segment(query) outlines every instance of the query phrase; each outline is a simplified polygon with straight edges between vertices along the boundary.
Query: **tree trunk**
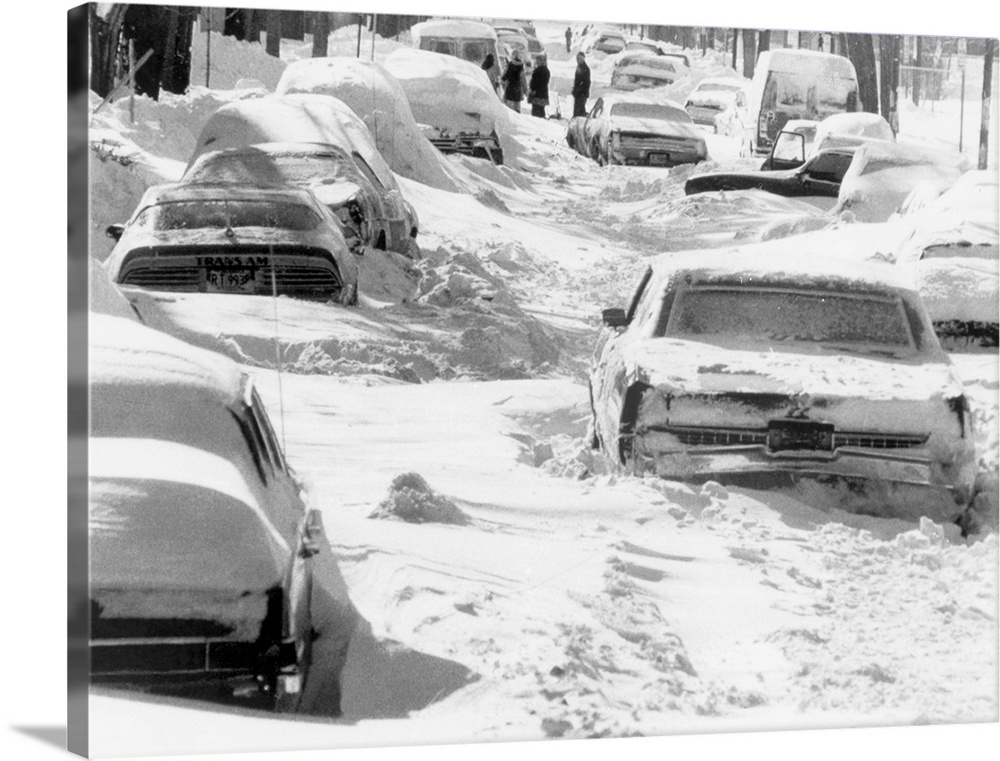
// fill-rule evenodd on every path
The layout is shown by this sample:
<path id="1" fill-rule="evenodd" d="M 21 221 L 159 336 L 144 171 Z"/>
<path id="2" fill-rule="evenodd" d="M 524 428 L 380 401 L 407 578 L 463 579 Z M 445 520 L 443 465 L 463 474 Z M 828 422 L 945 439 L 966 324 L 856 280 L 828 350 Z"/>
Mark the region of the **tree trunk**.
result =
<path id="1" fill-rule="evenodd" d="M 175 6 L 167 6 L 165 10 L 166 16 L 166 28 L 164 36 L 164 54 L 161 81 L 163 87 L 168 91 L 176 93 L 179 91 L 174 88 L 174 71 L 177 49 L 177 37 L 179 22 L 180 8 Z"/>
<path id="2" fill-rule="evenodd" d="M 267 10 L 266 12 L 266 52 L 275 57 L 280 57 L 281 23 L 281 18 L 282 12 L 278 10 Z"/>
<path id="3" fill-rule="evenodd" d="M 979 152 L 977 168 L 983 170 L 987 168 L 991 108 L 993 61 L 997 42 L 996 38 L 988 38 L 985 42 L 984 68 L 982 96 L 982 109 Z"/>
<path id="4" fill-rule="evenodd" d="M 752 78 L 754 71 L 757 56 L 756 45 L 756 30 L 750 29 L 742 29 L 743 49 L 743 76 L 747 78 Z"/>
<path id="5" fill-rule="evenodd" d="M 760 30 L 758 41 L 758 54 L 766 51 L 770 49 L 770 42 L 771 30 Z"/>
<path id="6" fill-rule="evenodd" d="M 898 132 L 898 114 L 897 109 L 900 66 L 899 55 L 900 57 L 901 38 L 897 35 L 879 35 L 879 48 L 881 68 L 880 77 L 880 113 L 889 123 L 894 133 Z"/>
<path id="7" fill-rule="evenodd" d="M 313 38 L 312 57 L 326 57 L 328 53 L 329 21 L 329 16 L 327 12 L 314 12 L 312 15 L 312 30 Z"/>
<path id="8" fill-rule="evenodd" d="M 919 105 L 921 90 L 921 78 L 924 72 L 918 71 L 912 71 L 912 101 L 915 105 Z M 922 36 L 916 36 L 916 50 L 913 65 L 917 67 L 922 67 Z"/>
<path id="9" fill-rule="evenodd" d="M 91 74 L 90 88 L 103 99 L 111 92 L 115 83 L 121 27 L 125 12 L 128 6 L 124 4 L 114 4 L 103 19 L 96 14 L 96 4 L 88 4 L 89 20 Z"/>
<path id="10" fill-rule="evenodd" d="M 846 35 L 847 39 L 848 57 L 853 63 L 857 73 L 859 90 L 860 110 L 872 113 L 878 113 L 878 87 L 874 48 L 873 35 L 851 33 Z"/>
<path id="11" fill-rule="evenodd" d="M 244 11 L 245 17 L 245 40 L 251 42 L 259 42 L 261 30 L 265 12 L 263 10 L 247 9 Z"/>
<path id="12" fill-rule="evenodd" d="M 738 70 L 737 57 L 738 52 L 738 48 L 739 30 L 735 28 L 733 29 L 732 52 L 732 67 L 734 70 Z"/>

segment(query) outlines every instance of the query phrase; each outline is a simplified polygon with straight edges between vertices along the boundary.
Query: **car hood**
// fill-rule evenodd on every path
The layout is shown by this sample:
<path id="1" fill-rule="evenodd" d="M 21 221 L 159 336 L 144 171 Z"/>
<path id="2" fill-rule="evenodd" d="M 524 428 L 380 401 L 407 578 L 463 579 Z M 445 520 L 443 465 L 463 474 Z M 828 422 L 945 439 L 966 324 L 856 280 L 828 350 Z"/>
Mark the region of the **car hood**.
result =
<path id="1" fill-rule="evenodd" d="M 695 125 L 679 122 L 637 117 L 630 117 L 614 116 L 609 119 L 609 127 L 620 131 L 653 134 L 670 137 L 689 138 L 701 140 L 703 134 Z"/>

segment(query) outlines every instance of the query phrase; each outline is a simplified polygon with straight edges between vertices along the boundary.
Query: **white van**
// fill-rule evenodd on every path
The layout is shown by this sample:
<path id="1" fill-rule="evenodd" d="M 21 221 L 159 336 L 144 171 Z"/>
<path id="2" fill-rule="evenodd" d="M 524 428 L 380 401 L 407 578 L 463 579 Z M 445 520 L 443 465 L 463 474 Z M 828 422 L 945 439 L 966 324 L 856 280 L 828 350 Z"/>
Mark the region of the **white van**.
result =
<path id="1" fill-rule="evenodd" d="M 758 58 L 751 87 L 750 116 L 752 149 L 758 155 L 767 155 L 777 135 L 789 120 L 799 119 L 821 120 L 833 114 L 860 110 L 856 70 L 850 60 L 838 55 L 802 49 L 776 49 L 762 52 Z"/>
<path id="2" fill-rule="evenodd" d="M 501 55 L 496 31 L 489 24 L 463 19 L 434 19 L 413 25 L 410 30 L 414 48 L 457 57 L 475 64 L 481 67 L 488 54 L 493 54 L 494 64 L 490 73 L 491 82 L 498 81 L 501 74 Z"/>

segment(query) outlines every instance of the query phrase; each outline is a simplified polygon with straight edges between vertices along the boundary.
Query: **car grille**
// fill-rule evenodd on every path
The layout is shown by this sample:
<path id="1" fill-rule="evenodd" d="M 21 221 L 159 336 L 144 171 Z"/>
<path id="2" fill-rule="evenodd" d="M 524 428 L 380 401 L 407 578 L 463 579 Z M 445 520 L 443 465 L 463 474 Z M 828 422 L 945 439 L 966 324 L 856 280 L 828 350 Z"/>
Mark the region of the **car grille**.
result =
<path id="1" fill-rule="evenodd" d="M 218 671 L 253 670 L 260 657 L 260 644 L 253 642 L 183 640 L 152 642 L 139 642 L 132 640 L 123 640 L 115 642 L 92 641 L 90 649 L 91 673 L 96 676 L 124 676 L 136 674 L 181 673 L 193 674 Z"/>
<path id="2" fill-rule="evenodd" d="M 768 438 L 767 429 L 688 426 L 665 426 L 654 429 L 673 435 L 683 444 L 689 446 L 717 446 L 766 445 Z M 833 448 L 848 447 L 871 449 L 903 449 L 921 446 L 928 440 L 929 434 L 897 434 L 862 432 L 833 432 Z"/>
<path id="3" fill-rule="evenodd" d="M 121 284 L 157 290 L 195 292 L 235 292 L 254 295 L 270 295 L 274 289 L 281 295 L 321 298 L 337 297 L 341 289 L 342 282 L 336 265 L 328 251 L 315 248 L 245 246 L 234 252 L 233 248 L 187 248 L 139 249 L 130 253 L 123 264 L 119 280 Z M 209 272 L 246 272 L 252 270 L 254 274 L 252 280 L 237 287 L 209 287 Z M 255 257 L 266 262 L 248 266 L 198 263 L 198 259 L 223 259 L 227 257 L 250 259 Z"/>

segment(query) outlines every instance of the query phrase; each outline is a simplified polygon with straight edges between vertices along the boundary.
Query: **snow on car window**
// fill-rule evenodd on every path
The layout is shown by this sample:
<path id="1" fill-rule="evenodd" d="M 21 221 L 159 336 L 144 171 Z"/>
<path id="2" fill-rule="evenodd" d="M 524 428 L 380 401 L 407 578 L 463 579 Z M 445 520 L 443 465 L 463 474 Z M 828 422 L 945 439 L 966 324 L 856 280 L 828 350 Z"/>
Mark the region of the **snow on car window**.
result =
<path id="1" fill-rule="evenodd" d="M 997 261 L 1000 257 L 1000 246 L 996 244 L 972 244 L 966 241 L 954 243 L 940 244 L 930 246 L 924 249 L 921 255 L 921 259 L 942 258 L 970 258 Z"/>
<path id="2" fill-rule="evenodd" d="M 912 337 L 899 299 L 894 296 L 844 294 L 828 292 L 796 292 L 733 288 L 692 288 L 680 292 L 674 303 L 665 335 L 705 340 L 714 337 L 773 342 L 801 342 L 877 346 L 896 350 L 913 348 Z"/>
<path id="3" fill-rule="evenodd" d="M 738 84 L 718 83 L 702 83 L 696 88 L 695 92 L 701 93 L 711 91 L 736 92 L 740 91 L 742 89 L 742 85 Z"/>
<path id="4" fill-rule="evenodd" d="M 185 181 L 200 182 L 223 182 L 263 184 L 305 183 L 330 183 L 350 178 L 350 174 L 345 169 L 346 156 L 340 156 L 334 153 L 311 154 L 301 153 L 262 153 L 256 154 L 222 154 L 211 156 L 205 161 L 196 165 L 185 177 Z"/>
<path id="5" fill-rule="evenodd" d="M 464 60 L 479 64 L 483 62 L 490 51 L 490 47 L 488 41 L 478 40 L 465 41 L 462 45 L 462 49 L 461 56 Z"/>
<path id="6" fill-rule="evenodd" d="M 298 231 L 314 230 L 321 224 L 321 217 L 312 209 L 300 204 L 255 200 L 206 200 L 168 202 L 149 207 L 137 217 L 135 224 L 157 230 L 166 230 L 255 227 L 267 227 Z"/>
<path id="7" fill-rule="evenodd" d="M 624 103 L 615 103 L 611 106 L 610 113 L 613 116 L 689 122 L 691 118 L 684 110 L 660 104 L 646 103 Z"/>

